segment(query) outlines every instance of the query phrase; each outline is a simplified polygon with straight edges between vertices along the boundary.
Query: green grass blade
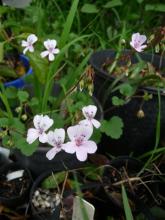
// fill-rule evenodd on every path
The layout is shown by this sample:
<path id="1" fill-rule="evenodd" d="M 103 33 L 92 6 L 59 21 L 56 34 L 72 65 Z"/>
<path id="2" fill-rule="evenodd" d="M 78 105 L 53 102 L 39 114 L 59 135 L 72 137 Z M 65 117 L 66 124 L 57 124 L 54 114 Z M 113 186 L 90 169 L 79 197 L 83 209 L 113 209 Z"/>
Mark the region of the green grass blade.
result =
<path id="1" fill-rule="evenodd" d="M 126 220 L 133 220 L 133 217 L 131 209 L 129 204 L 127 195 L 125 189 L 124 185 L 122 185 L 122 196 L 124 208 L 125 216 L 126 216 Z"/>
<path id="2" fill-rule="evenodd" d="M 79 1 L 80 0 L 74 0 L 68 15 L 67 18 L 65 25 L 64 23 L 64 28 L 60 39 L 59 46 L 61 48 L 63 48 L 68 38 L 72 25 L 77 9 Z"/>

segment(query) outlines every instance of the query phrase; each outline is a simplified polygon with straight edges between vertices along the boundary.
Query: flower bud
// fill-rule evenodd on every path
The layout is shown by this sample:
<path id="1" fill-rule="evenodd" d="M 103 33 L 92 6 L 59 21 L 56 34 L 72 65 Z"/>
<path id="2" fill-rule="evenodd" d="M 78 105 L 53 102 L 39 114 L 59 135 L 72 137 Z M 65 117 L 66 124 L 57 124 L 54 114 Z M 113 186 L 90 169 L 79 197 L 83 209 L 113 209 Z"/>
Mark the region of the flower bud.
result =
<path id="1" fill-rule="evenodd" d="M 25 121 L 27 120 L 27 115 L 25 114 L 24 113 L 21 117 L 22 120 Z"/>
<path id="2" fill-rule="evenodd" d="M 10 147 L 11 147 L 15 144 L 14 143 L 11 139 L 7 141 L 7 145 Z"/>
<path id="3" fill-rule="evenodd" d="M 121 39 L 120 43 L 122 44 L 120 45 L 125 45 L 126 43 L 125 39 Z"/>
<path id="4" fill-rule="evenodd" d="M 20 106 L 19 106 L 15 108 L 15 110 L 18 114 L 19 113 L 22 111 L 22 107 Z"/>
<path id="5" fill-rule="evenodd" d="M 137 117 L 140 118 L 144 118 L 145 116 L 144 112 L 141 108 L 137 113 Z"/>

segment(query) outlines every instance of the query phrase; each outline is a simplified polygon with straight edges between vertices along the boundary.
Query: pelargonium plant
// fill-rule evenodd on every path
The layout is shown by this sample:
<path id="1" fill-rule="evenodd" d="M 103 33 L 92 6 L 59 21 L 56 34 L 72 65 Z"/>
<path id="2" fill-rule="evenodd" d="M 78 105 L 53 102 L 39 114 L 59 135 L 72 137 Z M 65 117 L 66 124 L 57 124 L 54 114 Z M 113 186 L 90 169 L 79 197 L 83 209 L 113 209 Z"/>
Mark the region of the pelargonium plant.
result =
<path id="1" fill-rule="evenodd" d="M 123 90 L 128 91 L 128 96 L 133 95 L 136 91 L 136 89 L 140 86 L 153 86 L 161 88 L 163 88 L 165 84 L 165 80 L 163 76 L 160 74 L 159 69 L 152 65 L 152 63 L 148 61 L 148 62 L 143 60 L 139 54 L 148 48 L 154 47 L 153 42 L 155 38 L 155 37 L 151 36 L 148 40 L 146 35 L 143 35 L 138 32 L 132 34 L 130 43 L 128 44 L 131 46 L 131 50 L 123 51 L 121 48 L 125 47 L 126 43 L 126 41 L 124 40 L 120 41 L 120 46 L 115 58 L 111 60 L 109 60 L 105 63 L 104 67 L 107 68 L 109 73 L 114 76 L 120 77 L 120 80 L 124 82 L 124 83 L 127 87 L 128 88 Z M 161 36 L 158 43 L 157 41 L 157 45 L 160 43 L 163 52 L 164 39 L 164 37 L 162 34 Z M 138 62 L 134 63 L 133 61 L 132 63 L 132 57 L 134 57 Z M 160 61 L 159 67 L 161 67 L 162 58 Z"/>
<path id="2" fill-rule="evenodd" d="M 48 151 L 46 155 L 46 156 L 50 161 L 54 158 L 56 154 L 63 150 L 68 153 L 72 154 L 76 153 L 76 156 L 79 161 L 85 161 L 87 158 L 87 154 L 92 154 L 96 152 L 97 148 L 97 146 L 95 142 L 91 140 L 89 140 L 93 133 L 93 125 L 97 128 L 99 128 L 101 124 L 98 120 L 94 119 L 95 115 L 96 115 L 97 107 L 93 105 L 89 105 L 82 108 L 82 112 L 86 118 L 87 119 L 79 121 L 79 123 L 73 126 L 68 127 L 67 129 L 67 133 L 70 140 L 67 142 L 65 142 L 65 131 L 63 128 L 55 129 L 54 131 L 50 130 L 47 134 L 48 129 L 53 125 L 53 121 L 48 115 L 42 116 L 44 115 L 36 115 L 33 120 L 34 128 L 29 128 L 28 130 L 27 137 L 27 141 L 30 145 L 31 144 L 38 139 L 42 143 L 46 143 L 50 144 L 53 148 Z"/>

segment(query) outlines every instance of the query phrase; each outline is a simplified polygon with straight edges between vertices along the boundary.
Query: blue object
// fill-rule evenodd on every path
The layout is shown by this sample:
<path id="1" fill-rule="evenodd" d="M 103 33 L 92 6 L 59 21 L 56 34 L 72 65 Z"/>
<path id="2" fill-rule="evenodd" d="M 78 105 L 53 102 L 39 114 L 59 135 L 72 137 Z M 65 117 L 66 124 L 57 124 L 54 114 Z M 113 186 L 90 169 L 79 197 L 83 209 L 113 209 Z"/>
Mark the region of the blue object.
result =
<path id="1" fill-rule="evenodd" d="M 20 60 L 23 64 L 26 69 L 28 69 L 28 70 L 25 75 L 15 80 L 8 82 L 4 83 L 5 88 L 6 87 L 10 87 L 12 86 L 18 88 L 22 88 L 25 84 L 25 77 L 28 75 L 32 74 L 32 72 L 33 72 L 31 67 L 29 65 L 29 59 L 24 55 L 20 55 L 19 58 Z"/>

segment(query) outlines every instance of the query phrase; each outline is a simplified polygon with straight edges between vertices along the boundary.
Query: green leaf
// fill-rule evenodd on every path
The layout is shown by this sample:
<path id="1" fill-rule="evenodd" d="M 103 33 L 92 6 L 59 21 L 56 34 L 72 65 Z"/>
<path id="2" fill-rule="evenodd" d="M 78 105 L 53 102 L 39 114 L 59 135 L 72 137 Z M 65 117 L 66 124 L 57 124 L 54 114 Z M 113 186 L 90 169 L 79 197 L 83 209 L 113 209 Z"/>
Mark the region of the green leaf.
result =
<path id="1" fill-rule="evenodd" d="M 122 185 L 122 196 L 124 208 L 126 219 L 127 220 L 133 220 L 134 219 L 132 214 L 131 209 L 129 204 L 127 195 L 125 189 L 124 185 Z"/>
<path id="2" fill-rule="evenodd" d="M 0 66 L 0 76 L 5 78 L 9 77 L 15 79 L 18 77 L 15 71 L 14 70 L 14 69 L 9 66 L 5 64 L 1 63 Z"/>
<path id="3" fill-rule="evenodd" d="M 103 120 L 101 124 L 102 124 L 100 129 L 101 129 L 102 132 L 106 133 L 106 135 L 112 137 L 110 138 L 116 139 L 120 138 L 121 134 L 122 136 L 123 130 L 124 129 L 122 129 L 124 125 L 122 120 L 121 118 L 117 116 L 113 116 L 109 121 Z"/>
<path id="4" fill-rule="evenodd" d="M 53 174 L 47 178 L 41 183 L 41 187 L 47 189 L 52 189 L 57 188 L 58 185 L 64 181 L 66 174 L 66 173 L 67 172 L 63 171 L 55 174 Z"/>
<path id="5" fill-rule="evenodd" d="M 113 0 L 108 2 L 102 7 L 107 8 L 113 8 L 114 7 L 123 5 L 122 1 L 120 0 Z"/>
<path id="6" fill-rule="evenodd" d="M 81 12 L 86 13 L 98 13 L 99 11 L 95 5 L 93 4 L 87 4 L 87 3 L 83 5 L 81 9 Z"/>
<path id="7" fill-rule="evenodd" d="M 124 105 L 125 101 L 124 100 L 117 97 L 118 96 L 113 96 L 112 98 L 112 102 L 114 106 L 120 106 Z"/>
<path id="8" fill-rule="evenodd" d="M 30 58 L 30 62 L 31 64 L 35 75 L 39 81 L 39 82 L 43 84 L 44 83 L 45 83 L 46 78 L 46 74 L 48 74 L 48 63 L 46 59 L 40 58 L 42 57 L 38 54 L 34 54 L 34 53 L 32 54 L 28 54 L 28 55 Z"/>
<path id="9" fill-rule="evenodd" d="M 3 137 L 2 140 L 2 146 L 7 148 L 8 147 L 9 148 L 10 147 L 9 144 L 11 141 L 11 137 L 8 135 L 7 135 Z"/>
<path id="10" fill-rule="evenodd" d="M 99 143 L 101 139 L 101 133 L 99 129 L 94 129 L 91 139 L 97 143 Z"/>
<path id="11" fill-rule="evenodd" d="M 11 118 L 13 119 L 9 119 L 9 125 L 11 130 L 17 131 L 21 133 L 22 135 L 25 131 L 25 124 L 21 122 L 18 118 Z"/>
<path id="12" fill-rule="evenodd" d="M 8 12 L 10 10 L 9 7 L 0 6 L 0 13 L 1 17 L 3 13 L 4 14 Z"/>
<path id="13" fill-rule="evenodd" d="M 137 1 L 140 5 L 144 0 L 137 0 Z"/>
<path id="14" fill-rule="evenodd" d="M 16 147 L 21 150 L 22 153 L 27 156 L 31 156 L 37 149 L 38 145 L 38 143 L 36 140 L 34 143 L 30 144 L 27 143 L 25 138 L 23 141 L 22 139 L 22 142 L 17 143 Z"/>
<path id="15" fill-rule="evenodd" d="M 17 98 L 17 89 L 14 87 L 7 87 L 5 90 L 5 94 L 8 99 L 13 99 Z"/>
<path id="16" fill-rule="evenodd" d="M 28 100 L 29 96 L 28 92 L 19 90 L 17 94 L 18 98 L 19 98 L 20 102 L 24 102 Z"/>
<path id="17" fill-rule="evenodd" d="M 24 137 L 20 134 L 14 131 L 11 132 L 11 133 L 14 143 L 15 148 L 19 149 L 24 155 L 29 156 L 33 154 L 36 150 L 38 146 L 38 141 L 33 142 L 35 143 L 29 144 L 28 144 L 25 137 Z"/>
<path id="18" fill-rule="evenodd" d="M 0 128 L 4 127 L 2 128 L 7 127 L 9 126 L 9 119 L 7 118 L 0 118 Z"/>
<path id="19" fill-rule="evenodd" d="M 145 6 L 145 10 L 148 11 L 152 11 L 165 12 L 165 4 L 146 4 Z"/>
<path id="20" fill-rule="evenodd" d="M 69 12 L 68 16 L 67 17 L 66 23 L 64 25 L 63 31 L 60 39 L 59 46 L 61 48 L 63 48 L 65 45 L 69 37 L 69 34 L 71 30 L 72 25 L 75 15 L 76 14 L 79 1 L 80 0 L 74 0 Z"/>
<path id="21" fill-rule="evenodd" d="M 134 89 L 130 84 L 126 83 L 124 85 L 123 83 L 120 87 L 120 93 L 125 96 L 127 97 L 133 95 L 134 93 Z"/>

